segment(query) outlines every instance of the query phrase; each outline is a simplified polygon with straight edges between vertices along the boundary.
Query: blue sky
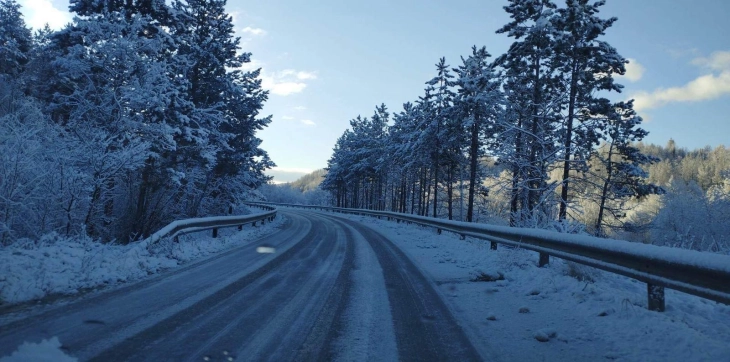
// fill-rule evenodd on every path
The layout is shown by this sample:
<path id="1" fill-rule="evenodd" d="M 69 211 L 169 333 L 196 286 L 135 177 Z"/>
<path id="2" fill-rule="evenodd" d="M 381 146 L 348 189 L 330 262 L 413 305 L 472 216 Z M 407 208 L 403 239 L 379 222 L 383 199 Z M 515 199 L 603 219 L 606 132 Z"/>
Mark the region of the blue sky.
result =
<path id="1" fill-rule="evenodd" d="M 459 56 L 469 54 L 471 45 L 484 46 L 495 56 L 507 51 L 511 40 L 494 32 L 509 20 L 502 8 L 507 1 L 487 0 L 412 0 L 334 1 L 267 0 L 263 1 L 230 1 L 227 8 L 233 16 L 244 50 L 253 53 L 253 67 L 263 67 L 264 86 L 272 92 L 263 112 L 274 115 L 272 125 L 259 134 L 265 148 L 279 167 L 269 173 L 278 181 L 290 181 L 307 172 L 324 167 L 336 140 L 349 125 L 349 120 L 359 115 L 370 116 L 378 104 L 385 103 L 392 113 L 398 112 L 404 102 L 413 101 L 423 92 L 424 82 L 433 77 L 437 60 L 443 56 L 453 68 L 461 63 Z M 632 60 L 627 76 L 620 80 L 626 87 L 621 97 L 636 98 L 636 108 L 644 118 L 644 128 L 651 132 L 645 141 L 664 145 L 671 137 L 682 147 L 693 148 L 730 144 L 730 24 L 730 0 L 608 0 L 601 13 L 603 17 L 619 17 L 604 39 L 616 47 L 621 55 Z M 67 0 L 18 0 L 23 7 L 27 23 L 36 27 L 48 22 L 56 29 L 71 19 Z"/>

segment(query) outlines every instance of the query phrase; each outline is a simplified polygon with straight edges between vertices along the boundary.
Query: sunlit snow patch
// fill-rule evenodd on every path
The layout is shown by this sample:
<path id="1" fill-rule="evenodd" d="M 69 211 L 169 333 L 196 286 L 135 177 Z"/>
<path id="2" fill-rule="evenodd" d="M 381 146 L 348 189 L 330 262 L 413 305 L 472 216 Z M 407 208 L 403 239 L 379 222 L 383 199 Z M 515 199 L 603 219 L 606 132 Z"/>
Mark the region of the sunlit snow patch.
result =
<path id="1" fill-rule="evenodd" d="M 276 251 L 274 247 L 266 246 L 260 246 L 255 250 L 259 253 L 275 253 L 275 251 Z"/>
<path id="2" fill-rule="evenodd" d="M 43 340 L 39 343 L 24 342 L 18 349 L 9 356 L 3 357 L 0 358 L 0 362 L 18 362 L 25 361 L 48 362 L 77 362 L 78 360 L 65 354 L 61 349 L 61 344 L 57 337 L 53 337 L 48 340 Z"/>

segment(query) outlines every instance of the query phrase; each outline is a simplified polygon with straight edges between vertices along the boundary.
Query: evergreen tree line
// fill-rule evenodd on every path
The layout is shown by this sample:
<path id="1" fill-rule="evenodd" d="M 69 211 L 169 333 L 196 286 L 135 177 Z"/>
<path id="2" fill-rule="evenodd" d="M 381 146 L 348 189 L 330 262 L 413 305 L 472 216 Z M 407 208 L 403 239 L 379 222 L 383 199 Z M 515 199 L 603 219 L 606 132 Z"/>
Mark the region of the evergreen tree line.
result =
<path id="1" fill-rule="evenodd" d="M 589 200 L 598 207 L 598 213 L 588 226 L 594 234 L 603 235 L 613 226 L 611 220 L 621 218 L 630 200 L 664 192 L 661 188 L 647 181 L 646 167 L 660 160 L 656 157 L 641 152 L 636 146 L 648 133 L 640 127 L 642 120 L 633 109 L 633 101 L 612 101 L 608 97 L 623 90 L 614 77 L 625 74 L 627 60 L 602 38 L 617 19 L 598 17 L 604 1 L 568 0 L 560 8 L 551 0 L 510 0 L 505 9 L 512 20 L 497 31 L 515 40 L 507 52 L 493 59 L 485 47 L 474 47 L 455 69 L 442 58 L 438 61 L 434 77 L 426 83 L 424 94 L 413 102 L 405 103 L 401 111 L 392 115 L 384 104 L 377 107 L 371 118 L 359 116 L 350 121 L 350 128 L 337 140 L 321 187 L 332 194 L 332 203 L 338 206 L 388 210 L 440 217 L 457 218 L 471 222 L 475 220 L 475 199 L 493 192 L 507 195 L 505 202 L 510 226 L 543 227 L 557 221 L 562 225 L 580 219 L 584 207 L 577 200 Z M 506 176 L 486 187 L 484 181 L 490 171 L 483 166 L 493 158 Z"/>
<path id="2" fill-rule="evenodd" d="M 0 0 L 0 242 L 5 245 L 24 238 L 36 240 L 45 233 L 86 234 L 98 240 L 124 242 L 146 236 L 174 219 L 227 213 L 239 198 L 268 180 L 263 171 L 273 165 L 255 133 L 270 124 L 271 118 L 258 115 L 269 94 L 262 89 L 258 71 L 240 71 L 252 54 L 241 51 L 231 18 L 225 11 L 226 0 L 71 0 L 70 11 L 76 15 L 73 21 L 57 32 L 47 28 L 33 31 L 26 26 L 16 0 Z"/>

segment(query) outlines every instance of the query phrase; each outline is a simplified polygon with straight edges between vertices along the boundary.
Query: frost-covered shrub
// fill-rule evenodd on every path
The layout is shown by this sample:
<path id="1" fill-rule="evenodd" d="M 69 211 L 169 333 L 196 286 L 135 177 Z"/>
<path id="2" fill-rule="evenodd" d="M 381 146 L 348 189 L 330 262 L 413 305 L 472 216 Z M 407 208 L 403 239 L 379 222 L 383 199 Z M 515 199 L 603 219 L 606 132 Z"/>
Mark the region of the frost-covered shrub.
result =
<path id="1" fill-rule="evenodd" d="M 703 192 L 699 185 L 692 181 L 688 182 L 673 180 L 668 192 L 663 198 L 664 205 L 659 211 L 653 226 L 651 237 L 654 244 L 698 250 L 725 253 L 730 253 L 730 241 L 728 237 L 730 233 L 730 204 L 730 197 L 720 189 L 712 189 L 707 193 Z"/>

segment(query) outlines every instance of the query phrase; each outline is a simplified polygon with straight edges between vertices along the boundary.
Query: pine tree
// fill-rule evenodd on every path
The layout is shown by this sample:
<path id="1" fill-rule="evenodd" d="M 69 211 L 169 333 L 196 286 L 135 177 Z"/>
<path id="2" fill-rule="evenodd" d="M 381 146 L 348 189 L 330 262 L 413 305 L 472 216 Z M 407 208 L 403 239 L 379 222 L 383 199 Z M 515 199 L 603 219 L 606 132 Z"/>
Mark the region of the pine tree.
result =
<path id="1" fill-rule="evenodd" d="M 516 216 L 521 224 L 528 219 L 532 219 L 533 224 L 544 222 L 550 211 L 550 206 L 547 202 L 553 185 L 548 184 L 548 172 L 554 163 L 556 142 L 555 133 L 560 116 L 559 99 L 562 92 L 562 84 L 556 74 L 555 49 L 556 28 L 552 25 L 556 7 L 550 0 L 512 0 L 505 9 L 513 20 L 496 32 L 506 33 L 515 39 L 508 52 L 498 58 L 496 62 L 505 69 L 507 78 L 508 114 L 504 128 L 513 131 L 514 155 L 502 154 L 502 158 L 510 159 L 513 166 L 513 187 L 512 214 L 517 213 L 517 199 L 523 195 L 520 204 L 523 209 L 518 216 L 513 215 L 511 225 L 517 224 Z"/>
<path id="2" fill-rule="evenodd" d="M 454 84 L 452 80 L 454 77 L 450 72 L 449 67 L 445 62 L 445 58 L 442 57 L 436 65 L 437 75 L 426 83 L 434 93 L 427 92 L 426 97 L 433 97 L 427 101 L 434 106 L 430 109 L 432 113 L 428 115 L 426 119 L 429 125 L 429 131 L 433 133 L 434 143 L 432 147 L 433 173 L 433 217 L 437 217 L 438 197 L 438 190 L 439 184 L 442 179 L 441 170 L 442 160 L 445 156 L 444 144 L 445 132 L 451 116 L 450 113 L 453 100 L 455 95 L 451 88 Z"/>
<path id="3" fill-rule="evenodd" d="M 557 61 L 560 65 L 560 71 L 568 85 L 567 110 L 563 130 L 563 168 L 559 214 L 559 221 L 567 217 L 570 171 L 585 169 L 585 161 L 588 154 L 598 142 L 594 129 L 597 125 L 590 123 L 593 118 L 582 116 L 584 110 L 599 100 L 593 95 L 598 91 L 621 91 L 622 86 L 614 82 L 613 74 L 625 74 L 624 64 L 628 62 L 617 53 L 616 49 L 600 39 L 618 18 L 601 19 L 597 16 L 600 7 L 604 5 L 606 1 L 598 1 L 592 4 L 587 0 L 567 0 L 565 8 L 558 9 L 554 18 L 555 28 L 559 32 L 556 37 Z M 580 124 L 580 128 L 574 129 L 576 121 Z"/>
<path id="4" fill-rule="evenodd" d="M 30 59 L 30 53 L 32 49 L 32 35 L 30 29 L 27 28 L 20 10 L 20 5 L 14 0 L 0 0 L 0 79 L 5 78 L 5 81 L 16 78 L 19 74 L 23 72 L 24 67 Z"/>
<path id="5" fill-rule="evenodd" d="M 176 1 L 173 6 L 177 19 L 174 34 L 179 44 L 178 53 L 186 58 L 179 71 L 190 81 L 189 93 L 196 110 L 196 124 L 201 124 L 209 130 L 208 138 L 216 148 L 213 173 L 214 178 L 230 178 L 232 182 L 243 183 L 245 187 L 255 188 L 268 179 L 263 172 L 274 165 L 266 152 L 259 147 L 261 142 L 254 134 L 271 123 L 271 117 L 259 118 L 259 113 L 268 97 L 268 92 L 261 87 L 260 70 L 244 72 L 239 69 L 243 64 L 250 62 L 251 53 L 240 52 L 240 38 L 234 37 L 232 17 L 225 12 L 226 0 L 189 0 L 184 2 Z M 207 188 L 208 181 L 202 187 Z"/>
<path id="6" fill-rule="evenodd" d="M 466 120 L 465 127 L 469 135 L 469 184 L 466 221 L 473 222 L 475 193 L 482 180 L 478 168 L 479 159 L 484 156 L 483 146 L 492 139 L 496 120 L 501 112 L 500 108 L 503 96 L 499 89 L 500 83 L 492 65 L 488 61 L 490 55 L 484 47 L 478 49 L 473 46 L 471 55 L 467 59 L 462 58 L 463 64 L 456 70 L 458 77 L 456 84 L 458 88 L 458 95 L 454 109 L 457 117 Z"/>
<path id="7" fill-rule="evenodd" d="M 599 134 L 606 146 L 593 151 L 592 158 L 599 163 L 601 174 L 599 175 L 598 214 L 595 224 L 595 231 L 597 235 L 603 235 L 604 231 L 606 212 L 616 219 L 622 217 L 622 201 L 630 197 L 641 198 L 651 194 L 660 194 L 664 192 L 660 187 L 645 182 L 648 175 L 642 167 L 657 162 L 656 158 L 642 154 L 633 144 L 643 139 L 649 133 L 639 126 L 642 120 L 633 109 L 633 101 L 610 104 L 606 100 L 592 113 L 601 118 L 602 126 Z"/>
<path id="8" fill-rule="evenodd" d="M 391 156 L 393 172 L 400 183 L 398 194 L 399 195 L 397 211 L 414 213 L 416 196 L 415 189 L 418 180 L 417 176 L 420 170 L 424 165 L 414 147 L 418 138 L 417 129 L 417 108 L 410 102 L 403 104 L 403 110 L 395 115 L 393 124 L 389 129 L 389 141 L 387 145 Z M 409 198 L 411 207 L 408 209 L 408 204 Z"/>

